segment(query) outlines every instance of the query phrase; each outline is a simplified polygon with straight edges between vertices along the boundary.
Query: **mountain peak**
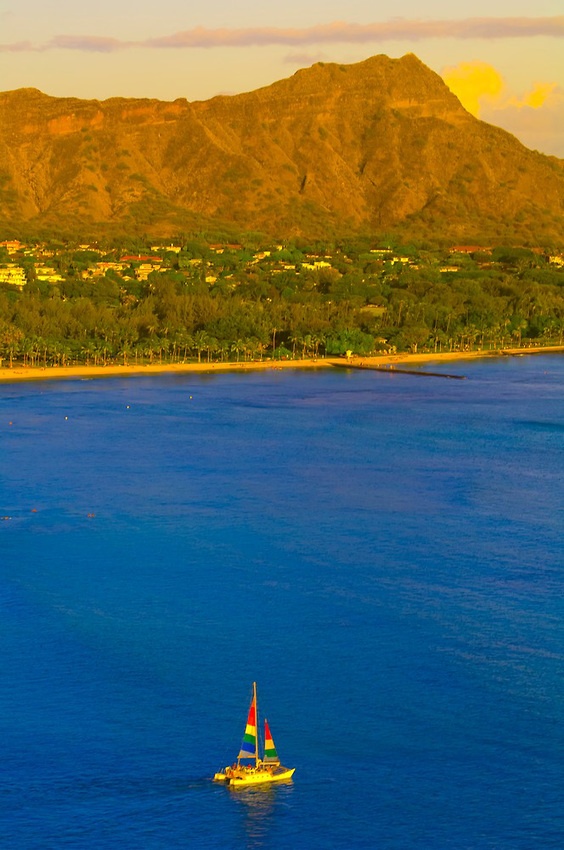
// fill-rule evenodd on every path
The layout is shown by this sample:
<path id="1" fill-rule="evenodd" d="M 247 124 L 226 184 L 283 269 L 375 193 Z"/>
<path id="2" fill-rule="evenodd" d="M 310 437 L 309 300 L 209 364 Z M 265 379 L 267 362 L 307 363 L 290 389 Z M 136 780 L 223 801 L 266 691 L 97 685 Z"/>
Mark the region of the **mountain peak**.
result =
<path id="1" fill-rule="evenodd" d="M 564 163 L 528 150 L 509 134 L 471 117 L 441 79 L 412 53 L 395 60 L 380 54 L 356 64 L 318 63 L 272 85 L 242 94 L 199 102 L 114 98 L 104 101 L 50 97 L 33 88 L 0 94 L 0 224 L 22 227 L 79 228 L 84 232 L 174 232 L 202 222 L 224 222 L 241 230 L 258 228 L 278 236 L 302 233 L 309 236 L 399 229 L 407 233 L 479 239 L 513 232 L 520 241 L 541 241 L 542 232 L 561 239 L 564 207 Z"/>

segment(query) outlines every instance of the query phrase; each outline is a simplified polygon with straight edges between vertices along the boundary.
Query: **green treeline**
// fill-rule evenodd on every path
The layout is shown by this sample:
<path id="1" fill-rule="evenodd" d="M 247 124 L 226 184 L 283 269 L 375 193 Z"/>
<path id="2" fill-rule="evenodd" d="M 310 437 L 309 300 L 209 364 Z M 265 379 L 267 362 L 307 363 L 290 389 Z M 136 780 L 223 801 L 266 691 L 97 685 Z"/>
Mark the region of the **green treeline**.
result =
<path id="1" fill-rule="evenodd" d="M 564 333 L 564 270 L 529 250 L 499 248 L 486 255 L 447 255 L 410 247 L 369 250 L 364 245 L 335 248 L 279 248 L 257 253 L 239 245 L 216 252 L 204 244 L 188 243 L 179 252 L 163 252 L 145 279 L 138 279 L 142 262 L 129 259 L 120 271 L 111 268 L 98 275 L 97 261 L 120 261 L 120 253 L 59 248 L 48 262 L 62 278 L 55 283 L 37 280 L 35 263 L 27 256 L 19 262 L 26 270 L 27 284 L 20 289 L 0 283 L 0 365 L 46 365 L 232 360 L 337 355 L 350 351 L 359 354 L 396 351 L 442 351 L 538 344 L 562 344 Z M 12 258 L 0 255 L 0 271 Z"/>

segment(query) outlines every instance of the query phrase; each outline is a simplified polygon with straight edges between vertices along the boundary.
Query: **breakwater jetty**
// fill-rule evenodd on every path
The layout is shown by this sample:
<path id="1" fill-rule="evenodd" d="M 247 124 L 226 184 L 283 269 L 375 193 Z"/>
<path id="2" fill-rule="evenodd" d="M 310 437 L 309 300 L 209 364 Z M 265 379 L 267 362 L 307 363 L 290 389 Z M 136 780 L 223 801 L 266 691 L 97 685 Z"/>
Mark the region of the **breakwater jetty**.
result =
<path id="1" fill-rule="evenodd" d="M 360 370 L 384 372 L 390 374 L 406 374 L 427 377 L 434 377 L 458 380 L 466 380 L 468 376 L 456 374 L 449 374 L 442 372 L 436 372 L 418 369 L 396 368 L 394 364 L 390 364 L 385 366 L 369 364 L 344 362 L 340 363 L 333 361 L 332 365 L 338 368 Z"/>

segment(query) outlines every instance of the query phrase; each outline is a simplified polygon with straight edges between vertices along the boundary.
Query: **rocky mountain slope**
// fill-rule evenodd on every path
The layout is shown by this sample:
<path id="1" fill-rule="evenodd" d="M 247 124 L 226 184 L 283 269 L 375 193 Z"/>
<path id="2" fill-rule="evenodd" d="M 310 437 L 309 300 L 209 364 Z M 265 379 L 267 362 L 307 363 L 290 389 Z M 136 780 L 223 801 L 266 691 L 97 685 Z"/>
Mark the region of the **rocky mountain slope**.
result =
<path id="1" fill-rule="evenodd" d="M 237 230 L 259 230 L 277 236 L 399 232 L 416 237 L 499 240 L 512 238 L 533 244 L 564 239 L 564 161 L 526 149 L 513 135 L 471 117 L 439 77 L 411 54 L 397 60 L 380 55 L 354 65 L 317 64 L 271 86 L 248 93 L 191 103 L 117 98 L 101 101 L 50 97 L 32 88 L 0 94 L 0 229 L 5 232 L 44 230 L 90 234 L 105 232 L 170 234 L 200 227 L 232 226 Z"/>

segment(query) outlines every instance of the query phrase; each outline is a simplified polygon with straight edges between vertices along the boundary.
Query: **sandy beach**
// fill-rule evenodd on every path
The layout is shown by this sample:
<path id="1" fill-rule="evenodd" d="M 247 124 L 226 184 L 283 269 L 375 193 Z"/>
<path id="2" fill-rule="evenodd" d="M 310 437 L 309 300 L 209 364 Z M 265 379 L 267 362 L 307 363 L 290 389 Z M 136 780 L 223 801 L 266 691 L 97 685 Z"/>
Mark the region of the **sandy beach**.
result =
<path id="1" fill-rule="evenodd" d="M 3 366 L 0 370 L 0 382 L 100 378 L 107 377 L 170 374 L 254 371 L 258 370 L 311 369 L 342 367 L 348 363 L 354 367 L 376 368 L 380 367 L 400 369 L 405 366 L 449 362 L 460 362 L 483 358 L 555 353 L 564 353 L 564 345 L 538 348 L 507 348 L 502 350 L 412 354 L 404 353 L 366 357 L 354 356 L 349 360 L 334 357 L 313 359 L 272 360 L 231 362 L 171 363 L 137 365 L 133 364 L 83 365 L 44 367 Z"/>

